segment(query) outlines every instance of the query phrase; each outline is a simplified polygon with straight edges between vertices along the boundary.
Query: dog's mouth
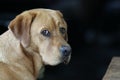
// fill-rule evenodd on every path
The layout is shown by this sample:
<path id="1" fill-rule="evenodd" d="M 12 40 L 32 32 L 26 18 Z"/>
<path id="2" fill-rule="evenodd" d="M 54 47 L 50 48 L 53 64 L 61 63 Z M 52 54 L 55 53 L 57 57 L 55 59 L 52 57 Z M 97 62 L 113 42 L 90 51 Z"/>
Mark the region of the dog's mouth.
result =
<path id="1" fill-rule="evenodd" d="M 68 56 L 63 58 L 63 62 L 64 64 L 68 64 L 70 61 L 71 55 Z"/>

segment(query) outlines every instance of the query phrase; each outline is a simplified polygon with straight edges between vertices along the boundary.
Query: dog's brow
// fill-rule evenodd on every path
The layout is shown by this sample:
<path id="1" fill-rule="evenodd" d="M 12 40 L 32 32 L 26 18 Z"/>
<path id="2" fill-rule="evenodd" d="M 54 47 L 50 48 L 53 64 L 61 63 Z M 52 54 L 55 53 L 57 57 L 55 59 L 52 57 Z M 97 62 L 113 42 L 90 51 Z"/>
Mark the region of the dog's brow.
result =
<path id="1" fill-rule="evenodd" d="M 61 26 L 64 25 L 65 27 L 65 19 L 64 21 L 63 16 L 62 18 L 60 14 L 59 13 L 61 12 L 55 12 L 54 16 L 53 14 L 48 14 L 51 16 L 51 20 L 53 24 L 57 26 Z"/>

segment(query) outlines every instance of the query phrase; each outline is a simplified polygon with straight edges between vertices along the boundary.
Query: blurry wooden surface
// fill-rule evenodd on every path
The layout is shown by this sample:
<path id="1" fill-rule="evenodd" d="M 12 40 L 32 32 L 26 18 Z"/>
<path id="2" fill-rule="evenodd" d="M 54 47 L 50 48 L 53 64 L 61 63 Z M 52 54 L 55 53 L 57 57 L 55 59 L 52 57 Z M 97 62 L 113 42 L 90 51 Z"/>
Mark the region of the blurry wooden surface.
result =
<path id="1" fill-rule="evenodd" d="M 102 80 L 120 80 L 120 57 L 113 57 L 107 70 Z"/>

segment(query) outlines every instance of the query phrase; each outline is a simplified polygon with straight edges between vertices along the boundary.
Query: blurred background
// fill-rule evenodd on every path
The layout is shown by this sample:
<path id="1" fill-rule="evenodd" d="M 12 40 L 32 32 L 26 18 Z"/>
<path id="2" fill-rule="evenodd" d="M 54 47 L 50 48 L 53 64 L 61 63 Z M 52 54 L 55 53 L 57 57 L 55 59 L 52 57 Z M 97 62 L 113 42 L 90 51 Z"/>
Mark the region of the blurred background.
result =
<path id="1" fill-rule="evenodd" d="M 29 9 L 38 8 L 47 8 L 60 10 L 63 13 L 64 17 L 68 24 L 68 30 L 69 42 L 72 48 L 72 56 L 70 64 L 66 65 L 61 64 L 57 66 L 54 67 L 46 66 L 44 78 L 40 80 L 102 80 L 103 77 L 110 62 L 112 57 L 115 56 L 120 56 L 120 0 L 1 0 L 0 5 L 1 5 L 0 10 L 0 34 L 1 34 L 7 30 L 7 27 L 10 21 L 17 15 L 25 10 Z"/>

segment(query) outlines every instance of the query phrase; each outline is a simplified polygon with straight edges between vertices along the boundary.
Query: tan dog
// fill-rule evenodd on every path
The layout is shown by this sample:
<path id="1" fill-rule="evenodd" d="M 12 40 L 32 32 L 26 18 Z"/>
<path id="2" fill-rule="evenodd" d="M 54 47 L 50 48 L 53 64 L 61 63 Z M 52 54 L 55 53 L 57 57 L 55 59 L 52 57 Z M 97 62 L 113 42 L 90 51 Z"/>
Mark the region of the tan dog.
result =
<path id="1" fill-rule="evenodd" d="M 56 65 L 63 62 L 68 63 L 70 59 L 71 53 L 71 49 L 68 43 L 67 42 L 67 25 L 63 18 L 63 16 L 59 11 L 47 9 L 35 9 L 31 10 L 25 11 L 24 12 L 17 16 L 14 20 L 10 22 L 9 26 L 9 30 L 0 36 L 0 80 L 36 80 L 42 68 L 46 65 Z"/>

